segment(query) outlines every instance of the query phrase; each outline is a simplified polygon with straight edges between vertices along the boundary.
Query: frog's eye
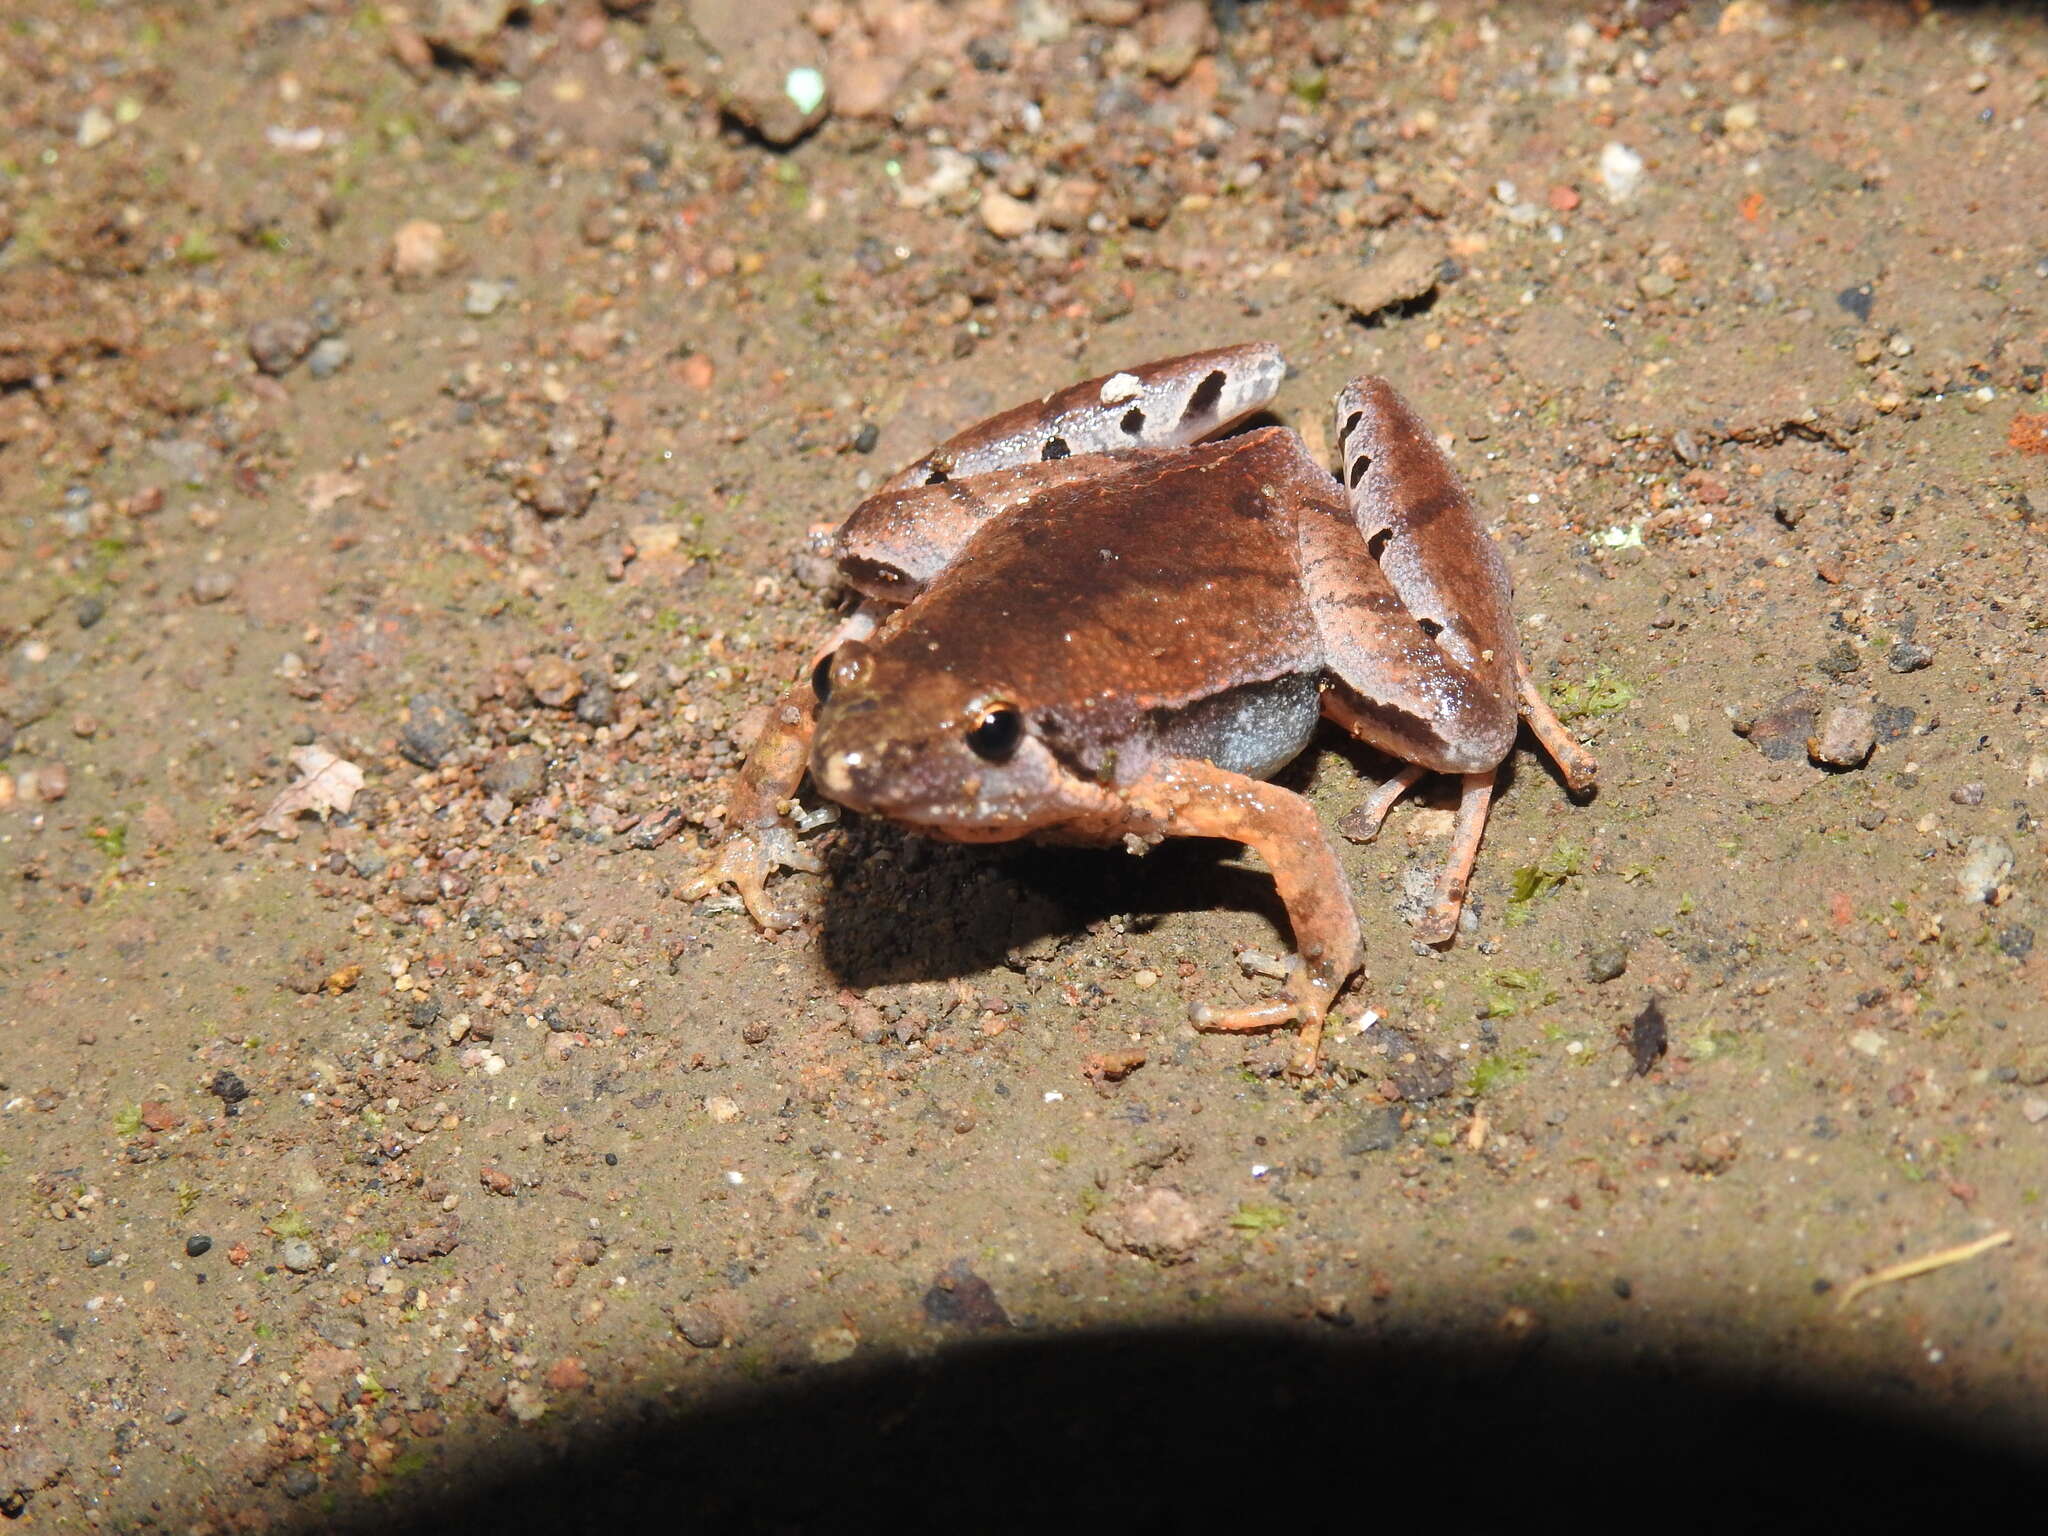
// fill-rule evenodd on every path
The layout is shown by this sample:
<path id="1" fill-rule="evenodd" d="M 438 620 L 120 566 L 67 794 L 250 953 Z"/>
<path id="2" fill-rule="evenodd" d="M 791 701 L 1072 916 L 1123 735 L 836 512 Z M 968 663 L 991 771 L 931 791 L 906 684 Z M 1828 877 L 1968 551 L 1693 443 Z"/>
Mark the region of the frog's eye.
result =
<path id="1" fill-rule="evenodd" d="M 822 705 L 829 699 L 831 691 L 832 669 L 837 653 L 829 652 L 818 661 L 811 674 L 810 680 L 817 702 Z"/>
<path id="2" fill-rule="evenodd" d="M 977 756 L 992 762 L 1005 762 L 1014 754 L 1022 739 L 1023 723 L 1021 712 L 1013 705 L 1002 701 L 982 706 L 975 724 L 965 735 L 966 743 Z"/>

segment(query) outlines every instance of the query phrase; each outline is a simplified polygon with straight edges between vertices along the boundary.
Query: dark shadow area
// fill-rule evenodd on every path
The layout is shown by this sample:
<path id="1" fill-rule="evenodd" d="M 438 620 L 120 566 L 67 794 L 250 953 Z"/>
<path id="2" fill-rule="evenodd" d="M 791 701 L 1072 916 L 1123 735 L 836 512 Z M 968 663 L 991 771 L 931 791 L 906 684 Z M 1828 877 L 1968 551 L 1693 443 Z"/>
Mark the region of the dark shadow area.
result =
<path id="1" fill-rule="evenodd" d="M 1137 914 L 1136 929 L 1166 912 L 1220 909 L 1257 914 L 1287 934 L 1286 916 L 1271 879 L 1261 868 L 1229 865 L 1237 845 L 1215 840 L 1170 839 L 1140 858 L 1123 851 L 1021 843 L 974 846 L 936 842 L 871 819 L 856 819 L 827 858 L 819 953 L 835 976 L 853 988 L 982 972 L 1086 931 L 1089 925 L 1116 914 Z"/>
<path id="2" fill-rule="evenodd" d="M 1971 1439 L 1911 1404 L 1903 1383 L 1886 1390 L 1905 1405 L 1851 1402 L 1764 1383 L 1577 1357 L 1558 1342 L 1445 1346 L 1241 1327 L 1081 1334 L 963 1346 L 925 1359 L 807 1372 L 694 1411 L 657 1411 L 630 1425 L 506 1431 L 504 1456 L 461 1487 L 411 1490 L 375 1520 L 323 1528 L 403 1533 L 709 1529 L 723 1531 L 1163 1532 L 1403 1525 L 1432 1530 L 1606 1529 L 1764 1531 L 1964 1530 L 1995 1511 L 2040 1510 L 2048 1493 L 2048 1463 Z"/>

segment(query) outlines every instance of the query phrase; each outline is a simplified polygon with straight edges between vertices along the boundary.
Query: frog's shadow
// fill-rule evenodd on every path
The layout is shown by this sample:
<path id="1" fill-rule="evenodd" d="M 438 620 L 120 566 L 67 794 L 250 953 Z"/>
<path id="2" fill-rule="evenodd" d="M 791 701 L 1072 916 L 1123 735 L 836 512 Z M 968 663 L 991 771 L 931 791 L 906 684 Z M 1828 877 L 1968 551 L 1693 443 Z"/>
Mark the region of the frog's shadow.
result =
<path id="1" fill-rule="evenodd" d="M 971 846 L 932 841 L 875 819 L 851 817 L 828 851 L 818 953 L 837 980 L 856 988 L 974 974 L 1048 952 L 1046 941 L 1065 940 L 1114 915 L 1129 915 L 1133 932 L 1143 933 L 1169 912 L 1237 912 L 1265 919 L 1267 934 L 1247 925 L 1244 939 L 1290 950 L 1291 928 L 1269 872 L 1227 840 L 1170 838 L 1137 859 L 1120 849 L 1075 848 L 1029 843 Z M 1304 793 L 1320 771 L 1341 775 L 1345 789 L 1339 800 L 1359 805 L 1399 764 L 1339 732 L 1320 733 L 1316 746 L 1275 776 L 1277 786 Z M 1456 803 L 1455 780 L 1432 776 L 1417 788 L 1415 803 L 1448 807 Z M 1326 810 L 1321 817 L 1334 844 L 1345 847 Z M 1512 758 L 1503 771 L 1500 788 L 1507 789 L 1514 771 Z"/>
<path id="2" fill-rule="evenodd" d="M 975 974 L 1048 953 L 1053 942 L 1083 934 L 1089 926 L 1117 914 L 1131 915 L 1131 931 L 1142 932 L 1168 912 L 1212 910 L 1254 911 L 1287 934 L 1286 916 L 1269 876 L 1260 868 L 1227 863 L 1238 851 L 1231 843 L 1204 839 L 1170 839 L 1137 859 L 1120 849 L 1078 848 L 1030 843 L 972 846 L 935 842 L 873 819 L 855 820 L 826 855 L 825 893 L 819 933 L 819 955 L 837 980 L 856 988 Z"/>

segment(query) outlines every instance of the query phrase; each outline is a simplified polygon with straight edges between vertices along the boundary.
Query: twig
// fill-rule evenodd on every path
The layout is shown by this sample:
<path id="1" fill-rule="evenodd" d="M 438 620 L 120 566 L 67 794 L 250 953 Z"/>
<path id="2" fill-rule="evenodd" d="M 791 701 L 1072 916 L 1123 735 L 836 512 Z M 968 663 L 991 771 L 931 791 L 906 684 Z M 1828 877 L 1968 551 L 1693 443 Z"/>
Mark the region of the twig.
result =
<path id="1" fill-rule="evenodd" d="M 2009 1230 L 2001 1230 L 1975 1241 L 1943 1249 L 1889 1266 L 1859 1278 L 1846 1287 L 1836 1310 L 1846 1310 L 1862 1294 L 1880 1285 L 1912 1278 L 1946 1267 L 1973 1259 L 1990 1250 L 2011 1242 L 2014 1234 Z"/>

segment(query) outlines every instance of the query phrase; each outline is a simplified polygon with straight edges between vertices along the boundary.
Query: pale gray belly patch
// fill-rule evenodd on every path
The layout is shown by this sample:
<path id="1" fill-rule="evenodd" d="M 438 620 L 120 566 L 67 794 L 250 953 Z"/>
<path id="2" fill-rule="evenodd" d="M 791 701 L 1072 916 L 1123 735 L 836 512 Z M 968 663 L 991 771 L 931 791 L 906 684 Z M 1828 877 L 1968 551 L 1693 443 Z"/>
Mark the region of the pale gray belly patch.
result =
<path id="1" fill-rule="evenodd" d="M 1161 719 L 1156 740 L 1159 749 L 1170 756 L 1200 758 L 1228 771 L 1263 780 L 1304 751 L 1319 719 L 1320 683 L 1314 674 L 1298 674 L 1230 689 L 1176 711 L 1171 719 Z"/>

